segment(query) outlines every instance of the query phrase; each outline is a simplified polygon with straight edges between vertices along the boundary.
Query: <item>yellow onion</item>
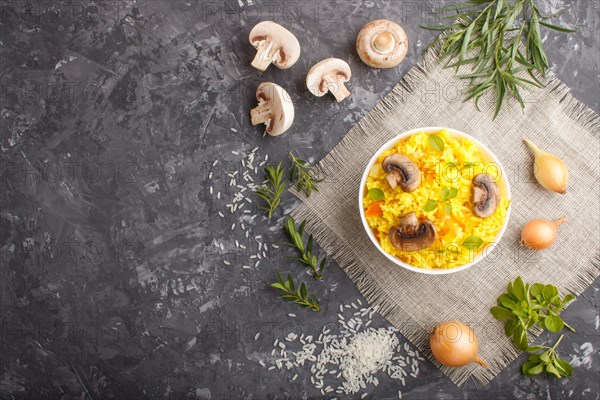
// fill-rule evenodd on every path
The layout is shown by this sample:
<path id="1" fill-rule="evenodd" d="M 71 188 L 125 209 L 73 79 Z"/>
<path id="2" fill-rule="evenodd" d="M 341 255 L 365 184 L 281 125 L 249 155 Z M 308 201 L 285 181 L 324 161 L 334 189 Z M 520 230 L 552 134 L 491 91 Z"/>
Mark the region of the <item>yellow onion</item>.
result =
<path id="1" fill-rule="evenodd" d="M 563 194 L 566 192 L 568 176 L 567 168 L 564 162 L 558 157 L 552 154 L 546 152 L 540 149 L 528 139 L 524 139 L 524 141 L 529 147 L 533 153 L 535 158 L 534 163 L 534 173 L 537 180 L 543 187 L 553 192 Z"/>
<path id="2" fill-rule="evenodd" d="M 430 338 L 430 345 L 432 353 L 441 364 L 452 367 L 458 367 L 466 365 L 472 362 L 476 362 L 487 369 L 488 364 L 478 356 L 478 343 L 476 335 L 471 328 L 459 321 L 453 320 L 444 322 L 436 326 L 433 331 Z"/>
<path id="3" fill-rule="evenodd" d="M 557 235 L 557 229 L 560 224 L 567 221 L 567 218 L 562 218 L 554 222 L 541 219 L 538 219 L 530 221 L 523 227 L 521 234 L 521 243 L 527 247 L 534 250 L 541 250 L 550 247 L 555 242 Z"/>

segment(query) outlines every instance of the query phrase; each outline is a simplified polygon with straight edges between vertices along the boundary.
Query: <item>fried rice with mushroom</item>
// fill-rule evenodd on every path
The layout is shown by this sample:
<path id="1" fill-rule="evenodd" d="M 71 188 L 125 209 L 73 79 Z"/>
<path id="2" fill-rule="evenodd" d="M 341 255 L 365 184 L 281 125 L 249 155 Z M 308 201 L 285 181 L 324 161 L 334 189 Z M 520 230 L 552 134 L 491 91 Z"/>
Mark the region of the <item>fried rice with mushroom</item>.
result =
<path id="1" fill-rule="evenodd" d="M 443 150 L 435 149 L 431 142 L 430 133 L 421 132 L 400 141 L 391 149 L 382 153 L 371 169 L 367 178 L 364 202 L 366 220 L 373 231 L 384 251 L 413 266 L 426 269 L 441 268 L 445 269 L 454 268 L 472 262 L 477 254 L 485 250 L 495 239 L 502 227 L 506 218 L 510 201 L 506 199 L 505 192 L 500 184 L 501 170 L 497 164 L 485 160 L 477 144 L 467 139 L 456 137 L 445 130 L 435 133 L 443 142 Z M 402 251 L 393 245 L 389 236 L 389 231 L 398 225 L 400 217 L 414 211 L 420 221 L 429 220 L 436 226 L 436 237 L 434 242 L 426 248 L 418 251 Z M 383 160 L 388 156 L 397 153 L 406 155 L 417 165 L 421 174 L 421 182 L 413 192 L 404 192 L 399 186 L 392 189 L 382 166 Z M 480 174 L 489 174 L 495 178 L 500 188 L 500 199 L 494 212 L 484 219 L 474 214 L 473 191 L 473 178 Z M 431 210 L 426 212 L 426 205 L 430 203 L 428 211 L 435 200 L 438 204 Z M 446 200 L 449 191 L 455 192 L 456 196 Z M 383 193 L 383 199 L 380 198 L 381 192 L 370 189 L 380 189 Z"/>

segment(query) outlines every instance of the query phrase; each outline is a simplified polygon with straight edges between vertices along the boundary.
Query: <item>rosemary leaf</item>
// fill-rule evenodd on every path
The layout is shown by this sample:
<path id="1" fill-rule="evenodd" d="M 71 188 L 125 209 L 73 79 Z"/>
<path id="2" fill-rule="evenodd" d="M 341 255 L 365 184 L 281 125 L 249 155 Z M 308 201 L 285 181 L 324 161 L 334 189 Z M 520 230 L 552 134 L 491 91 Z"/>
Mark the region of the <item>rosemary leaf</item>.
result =
<path id="1" fill-rule="evenodd" d="M 313 191 L 318 191 L 317 184 L 323 180 L 316 177 L 313 172 L 314 166 L 309 165 L 308 162 L 297 157 L 290 151 L 289 156 L 292 163 L 290 170 L 290 182 L 295 183 L 298 191 L 303 191 L 308 198 L 311 195 Z"/>
<path id="2" fill-rule="evenodd" d="M 323 273 L 326 263 L 326 258 L 323 258 L 320 263 L 317 257 L 313 253 L 313 244 L 314 240 L 312 235 L 309 236 L 306 247 L 304 243 L 303 234 L 306 221 L 302 222 L 296 231 L 296 224 L 293 218 L 289 217 L 284 220 L 284 228 L 290 239 L 290 244 L 297 249 L 300 254 L 298 257 L 293 258 L 312 270 L 313 277 L 318 280 L 323 280 Z"/>
<path id="3" fill-rule="evenodd" d="M 265 166 L 265 179 L 269 186 L 264 185 L 257 188 L 256 191 L 257 196 L 263 200 L 266 204 L 266 206 L 261 206 L 258 208 L 268 213 L 267 214 L 270 219 L 274 212 L 281 202 L 280 198 L 285 188 L 284 170 L 281 161 L 276 167 L 270 166 Z"/>
<path id="4" fill-rule="evenodd" d="M 275 283 L 271 283 L 269 286 L 280 291 L 280 298 L 290 301 L 303 307 L 308 308 L 314 311 L 320 311 L 320 304 L 315 295 L 308 295 L 305 283 L 301 281 L 300 285 L 296 285 L 293 280 L 292 276 L 289 273 L 286 280 L 284 280 L 278 270 L 275 275 L 277 280 Z"/>

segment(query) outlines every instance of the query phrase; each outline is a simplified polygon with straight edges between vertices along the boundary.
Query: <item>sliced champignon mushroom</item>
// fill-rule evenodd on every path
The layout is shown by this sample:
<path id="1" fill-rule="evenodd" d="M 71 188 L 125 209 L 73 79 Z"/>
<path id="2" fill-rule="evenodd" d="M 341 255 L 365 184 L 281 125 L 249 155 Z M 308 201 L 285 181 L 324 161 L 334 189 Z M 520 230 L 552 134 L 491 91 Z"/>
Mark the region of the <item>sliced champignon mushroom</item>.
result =
<path id="1" fill-rule="evenodd" d="M 297 62 L 300 55 L 300 45 L 296 37 L 289 31 L 280 25 L 270 21 L 264 21 L 257 24 L 251 31 L 249 37 L 250 43 L 257 49 L 257 53 L 251 64 L 254 68 L 264 72 L 268 66 L 272 63 L 277 67 L 281 69 L 287 69 Z"/>
<path id="2" fill-rule="evenodd" d="M 473 178 L 473 184 L 472 201 L 474 205 L 473 210 L 474 214 L 479 217 L 484 218 L 491 216 L 496 210 L 500 201 L 500 189 L 498 184 L 492 175 L 485 173 L 480 173 Z"/>
<path id="3" fill-rule="evenodd" d="M 362 28 L 358 35 L 356 45 L 357 51 L 362 61 L 371 67 L 376 68 L 391 68 L 396 66 L 404 59 L 408 49 L 408 38 L 404 30 L 397 24 L 391 21 L 383 19 L 379 19 L 370 22 Z"/>
<path id="4" fill-rule="evenodd" d="M 436 238 L 436 229 L 434 224 L 428 220 L 419 221 L 414 211 L 399 217 L 399 224 L 391 228 L 389 232 L 389 237 L 393 246 L 402 251 L 416 251 L 424 249 L 432 245 Z"/>
<path id="5" fill-rule="evenodd" d="M 340 102 L 351 94 L 343 84 L 351 78 L 351 70 L 349 65 L 343 60 L 336 58 L 328 58 L 314 65 L 309 71 L 307 75 L 306 82 L 307 88 L 316 96 L 320 97 L 329 92 L 333 94 L 338 102 Z"/>
<path id="6" fill-rule="evenodd" d="M 394 189 L 399 185 L 403 192 L 412 192 L 421 184 L 421 175 L 420 171 L 410 158 L 402 154 L 396 153 L 387 156 L 382 163 L 382 167 L 387 174 L 386 179 L 391 188 Z"/>
<path id="7" fill-rule="evenodd" d="M 294 118 L 294 109 L 292 101 L 289 95 L 284 89 L 272 82 L 263 82 L 258 87 L 256 93 L 256 98 L 259 102 L 258 107 L 251 109 L 251 121 L 252 125 L 258 125 L 264 123 L 266 126 L 266 132 L 272 136 L 278 136 L 285 132 L 292 125 Z"/>

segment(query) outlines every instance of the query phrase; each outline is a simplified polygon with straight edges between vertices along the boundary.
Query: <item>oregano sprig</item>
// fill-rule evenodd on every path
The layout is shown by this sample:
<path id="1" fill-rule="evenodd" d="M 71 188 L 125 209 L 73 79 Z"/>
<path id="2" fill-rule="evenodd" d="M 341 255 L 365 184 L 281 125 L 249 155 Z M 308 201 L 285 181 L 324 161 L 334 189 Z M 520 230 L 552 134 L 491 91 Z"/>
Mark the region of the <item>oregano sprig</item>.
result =
<path id="1" fill-rule="evenodd" d="M 531 285 L 525 284 L 520 276 L 508 284 L 507 292 L 498 296 L 498 305 L 490 309 L 492 316 L 497 319 L 505 322 L 505 334 L 513 339 L 515 346 L 524 352 L 529 348 L 527 332 L 534 325 L 551 332 L 558 332 L 565 327 L 571 330 L 575 331 L 570 325 L 566 324 L 559 315 L 567 304 L 575 298 L 571 293 L 561 298 L 556 287 L 552 285 L 537 283 Z"/>
<path id="2" fill-rule="evenodd" d="M 303 307 L 308 308 L 314 311 L 320 311 L 320 305 L 315 295 L 308 295 L 305 283 L 301 282 L 299 286 L 295 284 L 291 275 L 289 273 L 286 280 L 284 280 L 278 270 L 276 273 L 277 282 L 270 284 L 270 287 L 274 288 L 280 291 L 280 298 L 290 301 Z"/>
<path id="3" fill-rule="evenodd" d="M 570 377 L 573 371 L 573 367 L 566 361 L 559 358 L 556 348 L 565 335 L 561 335 L 552 347 L 544 346 L 530 346 L 527 350 L 527 352 L 531 353 L 527 361 L 523 364 L 521 369 L 523 374 L 531 377 L 539 374 L 543 372 L 548 374 L 557 378 Z"/>
<path id="4" fill-rule="evenodd" d="M 296 223 L 294 219 L 289 217 L 284 220 L 284 228 L 290 239 L 290 244 L 297 249 L 301 256 L 293 258 L 312 270 L 313 277 L 318 280 L 323 280 L 323 271 L 326 265 L 327 260 L 324 257 L 319 263 L 317 256 L 313 254 L 313 234 L 309 235 L 308 241 L 305 246 L 303 235 L 306 222 L 304 220 L 296 230 Z"/>

